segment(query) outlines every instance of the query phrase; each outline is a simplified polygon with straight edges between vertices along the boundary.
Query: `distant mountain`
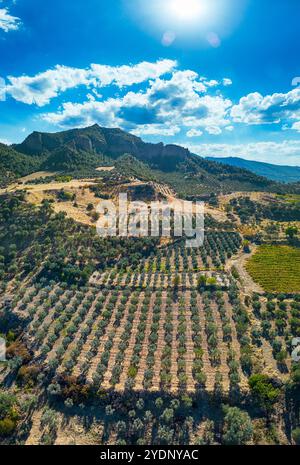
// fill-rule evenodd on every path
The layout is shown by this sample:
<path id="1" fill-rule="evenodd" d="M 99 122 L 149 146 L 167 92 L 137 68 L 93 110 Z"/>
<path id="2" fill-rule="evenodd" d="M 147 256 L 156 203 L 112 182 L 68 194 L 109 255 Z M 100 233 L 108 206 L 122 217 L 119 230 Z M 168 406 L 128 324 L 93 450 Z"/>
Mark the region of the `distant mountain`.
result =
<path id="1" fill-rule="evenodd" d="M 284 191 L 284 186 L 240 168 L 226 166 L 191 153 L 185 148 L 175 145 L 145 143 L 140 138 L 118 129 L 103 128 L 96 124 L 88 128 L 76 129 L 55 133 L 47 133 L 35 132 L 26 138 L 24 142 L 13 147 L 18 152 L 40 161 L 40 169 L 72 172 L 87 171 L 108 163 L 114 164 L 121 173 L 126 173 L 145 179 L 152 179 L 169 184 L 181 195 L 186 197 L 222 191 L 227 192 L 239 190 L 249 190 Z"/>
<path id="2" fill-rule="evenodd" d="M 235 157 L 217 158 L 213 157 L 209 157 L 206 159 L 216 162 L 232 166 L 237 167 L 251 171 L 256 174 L 267 178 L 274 181 L 288 183 L 294 183 L 300 181 L 300 167 L 284 166 L 280 166 L 267 163 L 246 160 L 241 158 Z"/>

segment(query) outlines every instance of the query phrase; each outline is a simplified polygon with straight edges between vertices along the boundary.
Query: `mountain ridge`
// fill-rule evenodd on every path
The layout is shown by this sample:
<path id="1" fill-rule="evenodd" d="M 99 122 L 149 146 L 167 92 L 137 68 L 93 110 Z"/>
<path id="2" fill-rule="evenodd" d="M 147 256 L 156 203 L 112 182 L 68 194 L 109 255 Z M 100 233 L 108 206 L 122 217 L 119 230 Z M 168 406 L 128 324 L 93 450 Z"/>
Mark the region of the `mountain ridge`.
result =
<path id="1" fill-rule="evenodd" d="M 178 145 L 158 143 L 154 144 L 145 142 L 140 138 L 117 128 L 104 128 L 96 124 L 82 129 L 77 128 L 54 133 L 33 132 L 20 144 L 15 144 L 12 148 L 17 152 L 35 159 L 41 159 L 40 169 L 44 170 L 68 172 L 94 170 L 98 167 L 108 163 L 119 165 L 120 172 L 125 169 L 132 174 L 138 171 L 140 176 L 155 178 L 175 188 L 184 196 L 195 196 L 210 192 L 229 192 L 239 190 L 285 191 L 284 185 L 269 180 L 248 170 L 221 164 L 215 161 L 211 161 L 192 153 L 187 149 Z M 120 163 L 120 159 L 126 154 L 132 157 Z M 142 168 L 134 160 L 141 162 L 147 168 L 142 173 Z"/>
<path id="2" fill-rule="evenodd" d="M 77 128 L 55 133 L 45 133 L 36 131 L 31 134 L 20 144 L 14 144 L 14 149 L 22 153 L 30 155 L 40 155 L 44 153 L 51 153 L 61 146 L 74 150 L 100 154 L 104 153 L 114 159 L 126 153 L 130 153 L 138 157 L 140 150 L 143 150 L 145 158 L 152 158 L 160 156 L 176 155 L 179 152 L 186 155 L 190 152 L 179 145 L 158 143 L 156 144 L 143 142 L 141 138 L 124 131 L 119 128 L 109 128 L 101 127 L 97 124 L 85 128 L 79 129 Z"/>
<path id="3" fill-rule="evenodd" d="M 274 181 L 288 183 L 294 183 L 300 181 L 300 167 L 296 166 L 282 165 L 277 165 L 269 163 L 257 161 L 248 160 L 238 157 L 206 157 L 206 159 L 219 163 L 241 168 L 246 169 L 254 173 L 267 178 Z"/>

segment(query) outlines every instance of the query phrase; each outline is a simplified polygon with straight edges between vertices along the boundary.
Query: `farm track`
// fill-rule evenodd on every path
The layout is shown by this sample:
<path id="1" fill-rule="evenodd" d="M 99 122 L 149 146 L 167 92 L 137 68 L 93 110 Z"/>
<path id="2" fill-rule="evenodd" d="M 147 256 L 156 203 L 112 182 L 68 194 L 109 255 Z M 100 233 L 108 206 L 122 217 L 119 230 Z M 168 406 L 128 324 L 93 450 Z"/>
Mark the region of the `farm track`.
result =
<path id="1" fill-rule="evenodd" d="M 233 257 L 227 262 L 226 266 L 226 270 L 229 271 L 232 267 L 236 268 L 241 279 L 241 283 L 243 292 L 250 295 L 254 292 L 261 294 L 265 293 L 264 292 L 263 288 L 256 283 L 249 274 L 246 269 L 246 264 L 249 259 L 255 254 L 257 250 L 257 246 L 252 246 L 250 254 L 246 254 L 241 250 L 237 255 Z"/>

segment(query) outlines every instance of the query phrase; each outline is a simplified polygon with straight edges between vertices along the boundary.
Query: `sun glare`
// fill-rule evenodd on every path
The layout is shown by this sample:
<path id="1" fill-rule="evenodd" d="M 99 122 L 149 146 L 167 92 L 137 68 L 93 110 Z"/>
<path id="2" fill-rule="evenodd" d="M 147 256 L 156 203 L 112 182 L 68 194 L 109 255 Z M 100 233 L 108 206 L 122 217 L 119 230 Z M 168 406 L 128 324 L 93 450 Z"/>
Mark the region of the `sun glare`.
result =
<path id="1" fill-rule="evenodd" d="M 231 35 L 235 28 L 239 25 L 243 18 L 245 10 L 250 0 L 142 0 L 123 0 L 142 29 L 161 40 L 162 45 L 168 47 L 175 43 L 187 46 L 194 44 L 198 47 L 207 47 L 207 44 L 215 48 L 221 46 L 223 39 Z"/>
<path id="2" fill-rule="evenodd" d="M 183 21 L 193 21 L 198 19 L 203 18 L 207 15 L 209 8 L 209 3 L 205 0 L 170 0 L 169 3 L 168 8 L 171 14 L 177 19 Z"/>

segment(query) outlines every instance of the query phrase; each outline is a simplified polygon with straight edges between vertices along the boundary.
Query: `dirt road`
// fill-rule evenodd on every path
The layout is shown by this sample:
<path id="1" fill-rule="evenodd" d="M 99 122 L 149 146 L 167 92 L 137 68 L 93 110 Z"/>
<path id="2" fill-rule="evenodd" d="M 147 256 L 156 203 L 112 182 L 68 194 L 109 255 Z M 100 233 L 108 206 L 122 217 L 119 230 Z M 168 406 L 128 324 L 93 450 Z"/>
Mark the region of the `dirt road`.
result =
<path id="1" fill-rule="evenodd" d="M 251 253 L 244 253 L 243 249 L 237 255 L 233 257 L 228 261 L 226 265 L 225 270 L 229 272 L 232 267 L 235 267 L 240 276 L 241 284 L 242 289 L 245 294 L 251 294 L 255 292 L 262 294 L 264 292 L 263 288 L 253 281 L 252 277 L 249 274 L 246 269 L 246 263 L 255 253 L 258 247 L 253 245 L 251 247 Z"/>

